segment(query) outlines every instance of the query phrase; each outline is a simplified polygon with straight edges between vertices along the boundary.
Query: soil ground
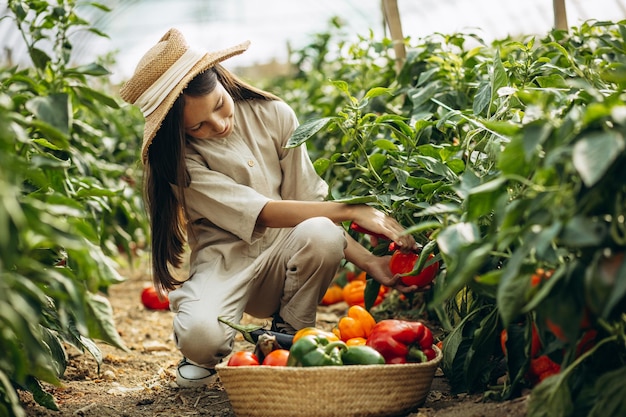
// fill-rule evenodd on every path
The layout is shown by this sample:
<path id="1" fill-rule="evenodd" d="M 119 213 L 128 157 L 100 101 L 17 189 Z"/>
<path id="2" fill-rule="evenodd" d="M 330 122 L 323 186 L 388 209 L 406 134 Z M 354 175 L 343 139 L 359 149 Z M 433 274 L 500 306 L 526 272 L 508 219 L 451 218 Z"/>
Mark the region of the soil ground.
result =
<path id="1" fill-rule="evenodd" d="M 144 269 L 135 267 L 134 272 L 126 274 L 127 280 L 110 288 L 108 296 L 113 308 L 115 325 L 130 351 L 126 352 L 102 343 L 98 344 L 102 351 L 104 360 L 100 370 L 91 355 L 68 347 L 69 364 L 60 387 L 46 385 L 45 389 L 55 396 L 60 411 L 52 411 L 38 405 L 29 393 L 21 392 L 20 397 L 28 417 L 145 417 L 168 416 L 172 417 L 197 416 L 235 417 L 226 392 L 218 381 L 212 386 L 194 389 L 180 389 L 175 382 L 175 368 L 181 357 L 174 344 L 171 333 L 172 312 L 166 311 L 153 311 L 145 309 L 140 301 L 141 289 L 151 284 Z M 485 402 L 480 395 L 452 394 L 443 373 L 438 370 L 432 384 L 430 392 L 423 406 L 404 417 L 521 417 L 526 415 L 527 396 L 504 402 Z M 347 306 L 344 302 L 327 307 L 319 307 L 317 327 L 329 329 L 346 313 Z M 239 336 L 234 350 L 251 350 L 252 346 Z M 263 324 L 269 321 L 244 317 L 244 321 Z"/>

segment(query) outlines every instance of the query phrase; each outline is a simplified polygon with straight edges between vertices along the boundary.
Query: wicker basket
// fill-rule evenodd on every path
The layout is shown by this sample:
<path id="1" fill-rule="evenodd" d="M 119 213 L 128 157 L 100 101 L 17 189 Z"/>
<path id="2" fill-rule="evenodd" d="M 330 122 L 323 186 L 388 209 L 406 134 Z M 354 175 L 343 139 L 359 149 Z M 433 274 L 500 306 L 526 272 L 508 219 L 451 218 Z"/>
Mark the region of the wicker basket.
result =
<path id="1" fill-rule="evenodd" d="M 218 374 L 226 391 L 235 414 L 239 417 L 385 417 L 406 415 L 424 403 L 434 377 L 435 372 L 442 358 L 441 351 L 435 347 L 438 356 L 430 362 L 393 365 L 367 365 L 333 366 L 298 368 L 294 367 L 249 366 L 229 367 L 224 364 L 217 365 Z"/>

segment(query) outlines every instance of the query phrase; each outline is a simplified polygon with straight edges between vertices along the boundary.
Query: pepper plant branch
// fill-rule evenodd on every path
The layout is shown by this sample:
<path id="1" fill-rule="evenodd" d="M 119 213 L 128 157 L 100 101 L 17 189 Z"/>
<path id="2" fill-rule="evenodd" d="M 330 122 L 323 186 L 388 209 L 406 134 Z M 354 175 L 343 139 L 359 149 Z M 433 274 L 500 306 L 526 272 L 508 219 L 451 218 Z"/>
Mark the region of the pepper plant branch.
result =
<path id="1" fill-rule="evenodd" d="M 488 128 L 482 123 L 461 113 L 461 112 L 450 107 L 438 100 L 434 98 L 430 98 L 430 100 L 439 105 L 450 111 L 455 112 L 461 117 L 466 120 L 478 127 L 482 129 L 505 141 L 510 142 L 510 138 L 504 136 Z"/>

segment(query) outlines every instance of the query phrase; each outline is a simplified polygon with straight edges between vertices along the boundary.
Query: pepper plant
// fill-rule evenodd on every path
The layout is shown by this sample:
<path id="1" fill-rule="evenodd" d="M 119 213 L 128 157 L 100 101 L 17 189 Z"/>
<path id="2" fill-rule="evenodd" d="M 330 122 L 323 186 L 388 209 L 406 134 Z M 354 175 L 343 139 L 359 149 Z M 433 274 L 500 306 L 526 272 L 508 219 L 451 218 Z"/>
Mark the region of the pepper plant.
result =
<path id="1" fill-rule="evenodd" d="M 94 340 L 99 340 L 126 349 L 113 324 L 111 306 L 105 295 L 110 286 L 123 280 L 118 271 L 119 250 L 141 245 L 147 224 L 141 204 L 141 196 L 135 185 L 139 180 L 135 164 L 140 135 L 140 119 L 121 112 L 116 100 L 105 92 L 110 86 L 106 78 L 108 72 L 101 62 L 72 67 L 72 35 L 80 31 L 104 35 L 78 16 L 76 1 L 60 1 L 55 2 L 9 1 L 7 10 L 0 23 L 12 23 L 26 45 L 32 64 L 26 68 L 0 68 L 0 220 L 3 232 L 0 238 L 0 381 L 0 415 L 24 416 L 15 389 L 30 390 L 37 402 L 51 409 L 57 409 L 54 398 L 40 383 L 59 384 L 66 365 L 68 347 L 91 354 L 99 365 L 103 357 Z M 105 5 L 91 3 L 104 11 Z"/>
<path id="2" fill-rule="evenodd" d="M 491 398 L 512 398 L 525 386 L 533 388 L 528 415 L 616 415 L 625 411 L 623 384 L 617 383 L 625 374 L 626 269 L 623 260 L 626 203 L 624 199 L 625 134 L 626 28 L 623 23 L 589 22 L 567 32 L 554 30 L 542 38 L 504 39 L 489 45 L 472 35 L 434 35 L 409 46 L 406 63 L 399 75 L 380 84 L 362 85 L 343 82 L 340 72 L 332 83 L 346 101 L 338 112 L 303 122 L 289 145 L 295 146 L 324 137 L 326 145 L 314 165 L 332 186 L 332 198 L 375 205 L 396 218 L 444 263 L 427 304 L 445 331 L 443 368 L 455 391 L 483 392 Z M 561 372 L 538 383 L 530 378 L 531 342 L 535 327 L 540 341 L 539 353 L 560 366 Z M 497 370 L 506 367 L 508 378 L 504 386 L 496 385 Z M 500 335 L 507 329 L 506 358 L 500 348 Z"/>

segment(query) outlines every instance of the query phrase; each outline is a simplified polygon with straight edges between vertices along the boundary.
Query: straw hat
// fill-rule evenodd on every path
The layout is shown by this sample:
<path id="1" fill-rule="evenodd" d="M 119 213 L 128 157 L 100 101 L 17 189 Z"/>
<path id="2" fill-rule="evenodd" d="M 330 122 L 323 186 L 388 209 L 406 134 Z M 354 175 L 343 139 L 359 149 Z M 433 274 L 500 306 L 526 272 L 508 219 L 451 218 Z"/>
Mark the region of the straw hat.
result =
<path id="1" fill-rule="evenodd" d="M 190 49 L 181 32 L 176 29 L 172 28 L 140 60 L 133 75 L 120 89 L 120 95 L 123 100 L 140 107 L 145 118 L 144 134 L 141 153 L 142 163 L 146 162 L 148 149 L 155 135 L 173 104 L 191 80 L 198 74 L 210 68 L 221 61 L 242 53 L 248 48 L 250 41 L 245 42 L 227 49 L 214 52 L 204 52 Z"/>

